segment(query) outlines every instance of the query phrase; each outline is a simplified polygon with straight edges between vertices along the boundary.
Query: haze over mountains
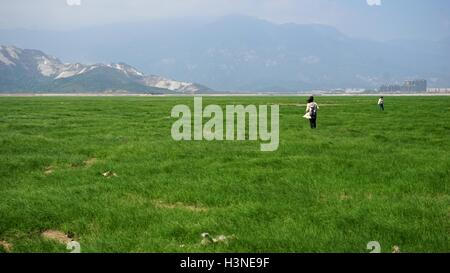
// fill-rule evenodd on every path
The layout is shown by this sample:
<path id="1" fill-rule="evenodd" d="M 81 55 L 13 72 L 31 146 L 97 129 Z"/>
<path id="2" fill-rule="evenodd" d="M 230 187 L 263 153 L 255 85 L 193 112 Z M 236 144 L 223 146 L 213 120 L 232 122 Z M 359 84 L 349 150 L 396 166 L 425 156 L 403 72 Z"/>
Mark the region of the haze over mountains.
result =
<path id="1" fill-rule="evenodd" d="M 383 84 L 418 78 L 427 79 L 430 87 L 450 87 L 450 38 L 439 41 L 410 40 L 398 40 L 382 42 L 350 37 L 329 26 L 319 25 L 276 24 L 246 16 L 227 16 L 211 22 L 187 20 L 163 20 L 144 23 L 132 23 L 111 25 L 68 31 L 0 30 L 0 44 L 12 44 L 25 48 L 36 48 L 57 56 L 66 61 L 92 63 L 124 62 L 131 64 L 147 74 L 162 75 L 185 82 L 197 82 L 216 90 L 229 91 L 296 91 L 316 89 L 355 88 L 376 88 Z"/>

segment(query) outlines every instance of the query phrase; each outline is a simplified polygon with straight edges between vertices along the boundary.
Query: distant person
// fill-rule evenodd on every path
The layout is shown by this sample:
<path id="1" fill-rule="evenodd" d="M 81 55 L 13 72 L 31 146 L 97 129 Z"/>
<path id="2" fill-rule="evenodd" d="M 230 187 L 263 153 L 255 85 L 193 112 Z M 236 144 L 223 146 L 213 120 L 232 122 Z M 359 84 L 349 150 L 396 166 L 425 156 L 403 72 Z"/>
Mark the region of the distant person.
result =
<path id="1" fill-rule="evenodd" d="M 380 111 L 384 111 L 384 98 L 383 96 L 379 98 L 378 102 L 379 108 L 382 110 Z"/>
<path id="2" fill-rule="evenodd" d="M 309 119 L 310 123 L 311 129 L 315 129 L 317 126 L 316 122 L 317 118 L 317 112 L 319 108 L 318 104 L 314 102 L 314 97 L 312 96 L 307 100 L 306 113 L 304 116 L 305 118 Z"/>

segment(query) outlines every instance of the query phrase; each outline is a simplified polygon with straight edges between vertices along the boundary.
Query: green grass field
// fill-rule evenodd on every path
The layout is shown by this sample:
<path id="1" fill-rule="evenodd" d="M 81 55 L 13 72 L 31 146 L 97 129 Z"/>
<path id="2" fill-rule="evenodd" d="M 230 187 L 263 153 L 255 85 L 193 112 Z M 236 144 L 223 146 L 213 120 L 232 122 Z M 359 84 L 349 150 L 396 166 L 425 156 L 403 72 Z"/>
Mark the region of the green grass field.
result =
<path id="1" fill-rule="evenodd" d="M 378 111 L 376 97 L 316 97 L 320 107 L 317 130 L 311 131 L 303 113 L 305 97 L 269 97 L 205 97 L 202 104 L 280 104 L 280 146 L 276 152 L 262 153 L 258 141 L 190 141 L 174 142 L 169 131 L 175 119 L 170 117 L 171 108 L 177 104 L 193 104 L 193 97 L 0 97 L 0 240 L 10 243 L 12 252 L 67 252 L 65 245 L 42 237 L 41 233 L 46 230 L 57 230 L 68 234 L 81 244 L 81 252 L 370 252 L 366 248 L 368 241 L 379 241 L 383 252 L 390 252 L 395 244 L 403 252 L 450 252 L 450 97 L 386 97 L 386 112 Z M 200 236 L 203 232 L 234 237 L 225 243 L 202 245 Z M 107 171 L 115 172 L 117 177 L 106 178 L 101 174 Z"/>

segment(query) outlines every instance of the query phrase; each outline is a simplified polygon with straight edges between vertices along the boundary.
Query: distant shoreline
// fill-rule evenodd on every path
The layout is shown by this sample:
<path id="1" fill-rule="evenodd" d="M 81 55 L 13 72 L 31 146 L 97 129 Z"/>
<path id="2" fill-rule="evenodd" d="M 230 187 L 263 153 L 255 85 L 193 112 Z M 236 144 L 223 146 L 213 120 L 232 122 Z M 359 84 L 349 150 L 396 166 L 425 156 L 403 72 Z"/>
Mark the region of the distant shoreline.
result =
<path id="1" fill-rule="evenodd" d="M 389 96 L 393 97 L 408 96 L 415 96 L 419 97 L 426 96 L 450 96 L 450 93 L 375 93 L 313 93 L 308 93 L 303 93 L 221 93 L 213 94 L 209 93 L 201 94 L 160 94 L 118 93 L 113 94 L 107 93 L 0 93 L 0 97 L 185 97 L 194 96 L 217 97 L 225 97 L 230 96 L 234 97 L 257 96 L 266 97 L 273 96 L 307 96 L 311 95 L 320 96 L 340 96 L 344 97 L 355 96 Z"/>

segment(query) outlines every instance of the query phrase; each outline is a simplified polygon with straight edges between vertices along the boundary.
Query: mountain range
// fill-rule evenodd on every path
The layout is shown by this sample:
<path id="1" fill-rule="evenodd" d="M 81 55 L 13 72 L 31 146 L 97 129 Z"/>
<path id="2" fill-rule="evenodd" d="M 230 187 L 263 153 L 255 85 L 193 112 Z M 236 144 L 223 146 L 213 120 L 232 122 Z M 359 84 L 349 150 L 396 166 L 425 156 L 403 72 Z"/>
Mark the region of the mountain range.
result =
<path id="1" fill-rule="evenodd" d="M 23 49 L 12 46 L 0 46 L 0 92 L 59 92 L 63 93 L 80 92 L 111 92 L 115 91 L 139 93 L 190 93 L 205 92 L 212 91 L 208 88 L 198 84 L 176 81 L 159 76 L 153 75 L 146 75 L 130 65 L 124 63 L 100 64 L 87 65 L 79 63 L 63 63 L 57 58 L 46 54 L 39 50 Z"/>
<path id="2" fill-rule="evenodd" d="M 62 31 L 38 30 L 0 30 L 0 43 L 7 43 L 29 48 L 38 48 L 72 62 L 102 63 L 119 60 L 131 64 L 147 74 L 157 74 L 187 82 L 199 82 L 215 90 L 224 91 L 299 91 L 315 89 L 358 88 L 372 89 L 388 83 L 401 83 L 405 80 L 418 79 L 427 79 L 430 87 L 450 87 L 450 38 L 437 41 L 423 40 L 404 40 L 377 41 L 349 36 L 330 26 L 313 24 L 277 24 L 251 17 L 234 15 L 212 20 L 188 19 L 160 20 L 144 22 L 116 24 Z"/>

